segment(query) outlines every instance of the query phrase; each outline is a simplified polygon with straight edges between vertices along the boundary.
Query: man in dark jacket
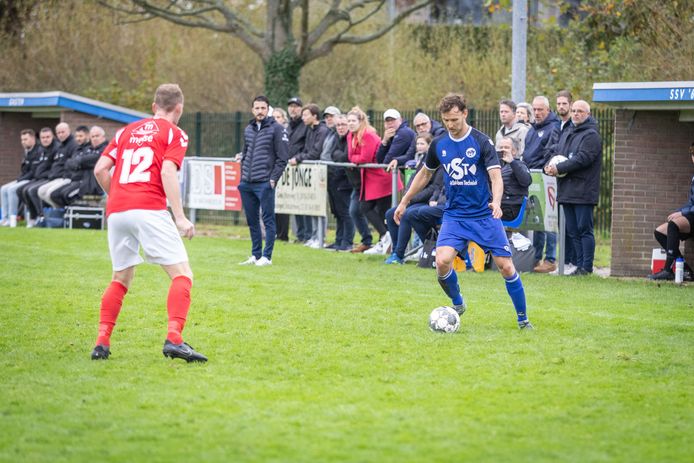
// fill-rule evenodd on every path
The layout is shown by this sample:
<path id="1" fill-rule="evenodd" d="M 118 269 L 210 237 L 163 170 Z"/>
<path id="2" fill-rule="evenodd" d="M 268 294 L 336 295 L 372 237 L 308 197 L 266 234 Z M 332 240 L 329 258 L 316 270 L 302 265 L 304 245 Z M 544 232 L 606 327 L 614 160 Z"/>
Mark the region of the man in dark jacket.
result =
<path id="1" fill-rule="evenodd" d="M 51 194 L 60 187 L 67 185 L 71 181 L 67 173 L 65 165 L 67 161 L 73 156 L 79 145 L 71 133 L 69 125 L 63 122 L 56 125 L 56 135 L 61 144 L 55 154 L 48 176 L 50 181 L 40 187 L 37 191 L 40 200 L 54 208 L 58 207 L 55 203 L 51 202 Z"/>
<path id="2" fill-rule="evenodd" d="M 288 155 L 291 159 L 304 149 L 307 132 L 307 126 L 303 123 L 302 116 L 303 103 L 299 97 L 291 97 L 287 103 L 287 111 L 289 119 L 287 129 L 289 140 L 289 149 Z M 296 226 L 297 242 L 306 243 L 311 237 L 313 233 L 311 216 L 295 215 Z M 277 226 L 277 231 L 278 239 L 288 242 L 289 220 L 289 214 L 276 214 Z"/>
<path id="3" fill-rule="evenodd" d="M 262 95 L 254 99 L 252 109 L 254 117 L 244 131 L 244 146 L 241 156 L 241 181 L 238 188 L 241 195 L 244 212 L 250 231 L 252 242 L 252 254 L 242 265 L 266 266 L 272 264 L 272 253 L 276 236 L 275 213 L 275 188 L 286 166 L 288 157 L 288 137 L 284 128 L 268 115 L 269 99 Z M 263 250 L 262 244 L 262 233 L 260 225 L 260 213 L 261 209 L 266 236 L 266 242 Z"/>
<path id="4" fill-rule="evenodd" d="M 403 121 L 400 112 L 392 108 L 385 111 L 383 116 L 384 120 L 384 133 L 376 157 L 377 162 L 381 164 L 388 164 L 387 170 L 389 171 L 403 165 L 413 157 L 408 158 L 408 151 L 415 138 L 416 134 L 408 125 L 407 121 Z"/>
<path id="5" fill-rule="evenodd" d="M 326 247 L 327 250 L 344 251 L 351 251 L 353 246 L 353 240 L 355 232 L 355 226 L 350 215 L 350 202 L 353 189 L 344 167 L 328 166 L 328 192 L 330 208 L 336 219 L 336 238 L 334 243 Z M 334 132 L 331 137 L 331 143 L 327 146 L 329 158 L 324 153 L 320 154 L 322 160 L 344 163 L 348 163 L 348 149 L 346 136 L 348 132 L 346 116 L 342 114 L 333 114 L 334 127 L 330 130 Z M 328 145 L 328 137 L 325 144 Z"/>
<path id="6" fill-rule="evenodd" d="M 533 100 L 532 104 L 535 122 L 528 131 L 525 140 L 525 146 L 522 157 L 523 162 L 531 169 L 542 169 L 549 160 L 551 152 L 550 143 L 554 137 L 554 133 L 559 130 L 560 122 L 555 113 L 550 110 L 549 100 L 544 96 L 536 96 Z M 533 234 L 533 245 L 535 249 L 535 266 L 534 271 L 544 273 L 553 272 L 556 268 L 556 233 L 536 231 Z M 545 258 L 542 262 L 542 254 L 546 244 Z"/>
<path id="7" fill-rule="evenodd" d="M 417 136 L 424 133 L 429 133 L 432 139 L 446 132 L 445 128 L 437 121 L 432 119 L 426 114 L 422 112 L 418 112 L 413 119 L 414 128 Z M 416 152 L 416 137 L 414 137 L 410 146 L 407 152 L 406 158 L 410 160 L 414 159 Z"/>
<path id="8" fill-rule="evenodd" d="M 24 151 L 24 157 L 21 164 L 20 173 L 16 180 L 3 185 L 0 190 L 0 206 L 2 214 L 0 226 L 5 226 L 16 227 L 19 204 L 19 199 L 17 192 L 20 188 L 30 182 L 33 177 L 34 169 L 35 165 L 34 161 L 38 160 L 40 153 L 40 147 L 36 140 L 36 132 L 32 129 L 23 129 L 20 134 L 20 141 Z"/>
<path id="9" fill-rule="evenodd" d="M 43 212 L 41 202 L 37 195 L 38 188 L 49 181 L 48 176 L 50 171 L 54 156 L 59 147 L 59 143 L 55 140 L 52 129 L 45 127 L 40 130 L 41 151 L 38 158 L 33 161 L 33 180 L 24 185 L 17 190 L 17 195 L 23 200 L 29 215 L 26 219 L 27 227 L 32 228 L 42 216 Z M 35 198 L 36 202 L 32 202 L 31 198 Z"/>
<path id="10" fill-rule="evenodd" d="M 567 246 L 573 246 L 577 269 L 570 275 L 584 275 L 592 273 L 595 247 L 595 241 L 593 231 L 593 209 L 598 202 L 600 190 L 600 175 L 602 159 L 602 144 L 596 121 L 590 115 L 590 106 L 586 101 L 578 100 L 573 103 L 571 111 L 573 128 L 563 135 L 557 147 L 557 153 L 566 156 L 569 160 L 545 167 L 545 174 L 558 177 L 557 194 L 557 202 L 563 206 L 566 219 Z"/>

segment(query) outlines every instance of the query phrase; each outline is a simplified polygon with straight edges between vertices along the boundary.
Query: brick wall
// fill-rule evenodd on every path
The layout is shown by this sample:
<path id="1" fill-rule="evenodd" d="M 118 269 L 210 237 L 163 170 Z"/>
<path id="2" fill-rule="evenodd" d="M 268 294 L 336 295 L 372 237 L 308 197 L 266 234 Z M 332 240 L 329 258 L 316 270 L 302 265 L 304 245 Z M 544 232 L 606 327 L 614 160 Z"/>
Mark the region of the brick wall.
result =
<path id="1" fill-rule="evenodd" d="M 31 113 L 17 112 L 0 112 L 0 185 L 7 183 L 15 179 L 19 175 L 21 163 L 24 155 L 24 151 L 20 142 L 20 131 L 27 128 L 33 129 L 37 132 L 42 128 L 47 126 L 53 128 L 58 123 L 58 119 L 52 118 L 34 118 Z M 37 143 L 39 143 L 38 136 Z"/>
<path id="2" fill-rule="evenodd" d="M 694 123 L 678 122 L 679 111 L 629 111 L 621 110 L 616 113 L 612 211 L 612 251 L 611 274 L 615 276 L 644 276 L 649 273 L 652 249 L 659 247 L 653 236 L 654 228 L 664 222 L 668 214 L 686 203 L 694 168 L 688 148 L 694 140 Z M 694 263 L 694 241 L 690 240 L 686 242 L 685 257 L 690 263 Z"/>

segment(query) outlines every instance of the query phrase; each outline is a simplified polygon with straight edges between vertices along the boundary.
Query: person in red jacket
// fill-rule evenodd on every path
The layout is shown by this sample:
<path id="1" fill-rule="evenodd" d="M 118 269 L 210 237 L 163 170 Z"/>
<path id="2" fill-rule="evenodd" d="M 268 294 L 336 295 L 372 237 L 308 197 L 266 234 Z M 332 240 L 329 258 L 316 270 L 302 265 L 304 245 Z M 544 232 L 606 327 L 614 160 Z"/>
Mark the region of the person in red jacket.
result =
<path id="1" fill-rule="evenodd" d="M 392 196 L 391 175 L 380 168 L 360 168 L 361 178 L 360 209 L 380 235 L 380 239 L 377 245 L 367 251 L 371 254 L 386 254 L 392 245 L 392 241 L 385 225 L 385 213 L 390 208 Z M 367 115 L 358 107 L 354 107 L 348 112 L 347 119 L 349 133 L 347 134 L 348 154 L 349 161 L 356 164 L 367 164 L 376 162 L 376 155 L 381 141 L 376 131 L 369 123 Z M 398 178 L 398 189 L 402 189 L 402 183 Z"/>

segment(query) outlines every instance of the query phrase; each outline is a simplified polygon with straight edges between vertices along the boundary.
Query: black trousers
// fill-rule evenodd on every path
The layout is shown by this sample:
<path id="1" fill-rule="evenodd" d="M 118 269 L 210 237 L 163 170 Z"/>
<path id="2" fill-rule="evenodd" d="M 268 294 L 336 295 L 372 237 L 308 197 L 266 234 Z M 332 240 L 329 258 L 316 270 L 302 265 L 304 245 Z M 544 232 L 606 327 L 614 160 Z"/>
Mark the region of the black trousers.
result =
<path id="1" fill-rule="evenodd" d="M 276 231 L 277 239 L 283 241 L 288 241 L 289 231 L 289 224 L 290 214 L 275 214 Z"/>
<path id="2" fill-rule="evenodd" d="M 388 196 L 368 201 L 360 201 L 360 209 L 377 231 L 381 238 L 386 234 L 387 230 L 385 223 L 385 218 L 386 212 L 391 206 L 391 195 Z"/>
<path id="3" fill-rule="evenodd" d="M 38 190 L 41 186 L 50 181 L 49 179 L 42 179 L 29 182 L 18 189 L 17 193 L 24 202 L 29 211 L 31 218 L 36 218 L 43 214 L 43 203 L 38 194 Z"/>

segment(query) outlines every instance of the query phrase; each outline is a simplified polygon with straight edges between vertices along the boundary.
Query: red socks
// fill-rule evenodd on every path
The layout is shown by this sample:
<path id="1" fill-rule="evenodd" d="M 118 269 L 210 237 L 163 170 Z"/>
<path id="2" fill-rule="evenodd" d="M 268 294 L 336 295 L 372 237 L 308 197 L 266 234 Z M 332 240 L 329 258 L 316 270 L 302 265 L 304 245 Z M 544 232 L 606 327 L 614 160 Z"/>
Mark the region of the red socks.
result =
<path id="1" fill-rule="evenodd" d="M 101 345 L 110 346 L 110 337 L 122 306 L 123 299 L 128 290 L 122 283 L 114 280 L 106 289 L 102 297 L 100 313 L 100 318 L 98 336 L 96 341 L 96 345 L 103 344 Z"/>
<path id="2" fill-rule="evenodd" d="M 190 293 L 192 285 L 191 279 L 186 276 L 181 275 L 176 277 L 172 280 L 167 299 L 168 323 L 168 330 L 167 339 L 175 344 L 179 344 L 183 342 L 181 333 L 185 325 L 188 312 L 191 302 L 191 298 Z"/>

